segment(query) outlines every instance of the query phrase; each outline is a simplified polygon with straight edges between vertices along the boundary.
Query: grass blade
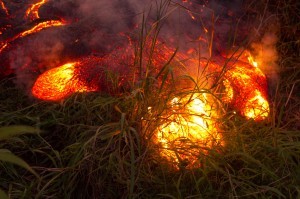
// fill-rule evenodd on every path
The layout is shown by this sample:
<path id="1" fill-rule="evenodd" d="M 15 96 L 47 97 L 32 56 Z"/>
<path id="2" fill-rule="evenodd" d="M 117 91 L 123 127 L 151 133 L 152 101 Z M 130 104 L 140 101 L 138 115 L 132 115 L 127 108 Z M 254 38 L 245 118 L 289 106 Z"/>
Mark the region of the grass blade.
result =
<path id="1" fill-rule="evenodd" d="M 0 189 L 0 198 L 3 199 L 9 199 L 9 198 L 4 191 Z"/>
<path id="2" fill-rule="evenodd" d="M 1 127 L 0 130 L 0 140 L 8 139 L 15 136 L 19 136 L 20 135 L 29 133 L 30 134 L 37 134 L 41 131 L 38 129 L 33 127 L 22 125 L 15 125 L 13 126 Z"/>
<path id="3" fill-rule="evenodd" d="M 23 160 L 9 151 L 10 150 L 1 149 L 0 152 L 0 161 L 8 162 L 22 167 L 29 171 L 33 174 L 38 178 L 39 178 L 38 174 Z"/>

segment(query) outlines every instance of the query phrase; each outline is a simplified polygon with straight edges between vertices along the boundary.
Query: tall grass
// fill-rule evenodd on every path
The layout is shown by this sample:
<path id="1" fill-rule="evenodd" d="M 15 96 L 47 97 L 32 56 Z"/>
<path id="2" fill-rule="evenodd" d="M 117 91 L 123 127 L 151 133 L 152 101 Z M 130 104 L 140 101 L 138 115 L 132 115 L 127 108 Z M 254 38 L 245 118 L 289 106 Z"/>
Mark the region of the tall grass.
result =
<path id="1" fill-rule="evenodd" d="M 59 103 L 39 102 L 28 98 L 25 93 L 14 86 L 11 79 L 3 80 L 0 85 L 0 126 L 27 125 L 43 131 L 36 135 L 20 135 L 0 142 L 1 148 L 8 149 L 21 158 L 38 174 L 39 178 L 24 168 L 0 160 L 0 189 L 4 190 L 10 198 L 153 198 L 300 198 L 300 128 L 299 124 L 300 114 L 299 87 L 299 44 L 295 34 L 287 30 L 299 26 L 299 21 L 292 21 L 291 13 L 298 13 L 296 8 L 290 1 L 261 3 L 266 6 L 281 20 L 280 39 L 277 47 L 280 54 L 281 79 L 275 88 L 270 100 L 271 112 L 270 118 L 261 122 L 255 122 L 231 113 L 226 114 L 220 121 L 225 145 L 217 146 L 199 157 L 202 166 L 194 169 L 175 169 L 158 153 L 159 147 L 152 142 L 151 137 L 162 121 L 149 117 L 149 106 L 157 118 L 168 108 L 168 102 L 177 94 L 183 92 L 172 88 L 178 80 L 173 76 L 172 63 L 177 52 L 176 49 L 166 61 L 161 70 L 156 70 L 151 61 L 154 54 L 161 23 L 154 24 L 149 31 L 144 25 L 139 36 L 139 42 L 136 49 L 136 64 L 140 71 L 138 79 L 130 92 L 116 97 L 97 93 L 76 94 Z M 146 59 L 146 43 L 150 40 L 151 46 Z M 168 4 L 161 4 L 161 13 Z M 195 88 L 197 93 L 205 87 Z M 248 6 L 254 6 L 254 2 Z"/>

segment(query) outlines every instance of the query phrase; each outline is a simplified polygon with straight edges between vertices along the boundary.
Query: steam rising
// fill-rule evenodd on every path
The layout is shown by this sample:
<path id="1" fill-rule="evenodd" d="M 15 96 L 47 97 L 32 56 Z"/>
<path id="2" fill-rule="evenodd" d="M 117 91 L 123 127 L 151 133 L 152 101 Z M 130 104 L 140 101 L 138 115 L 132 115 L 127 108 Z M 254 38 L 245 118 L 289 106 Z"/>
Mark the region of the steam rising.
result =
<path id="1" fill-rule="evenodd" d="M 278 39 L 276 33 L 274 32 L 266 32 L 259 42 L 252 43 L 251 47 L 252 47 L 255 58 L 260 64 L 260 67 L 264 72 L 267 76 L 273 80 L 277 80 L 278 78 L 278 66 L 277 62 L 278 58 L 278 54 L 276 48 L 276 44 Z"/>
<path id="2" fill-rule="evenodd" d="M 143 30 L 143 40 L 147 33 L 159 29 L 159 40 L 173 48 L 191 55 L 207 59 L 214 55 L 218 55 L 234 46 L 238 45 L 247 38 L 248 29 L 252 28 L 248 21 L 243 18 L 242 8 L 243 4 L 240 0 L 228 1 L 221 1 L 217 0 L 209 1 L 156 0 L 72 0 L 52 0 L 43 5 L 39 11 L 40 20 L 59 19 L 67 20 L 68 25 L 61 27 L 54 27 L 28 36 L 10 44 L 9 50 L 3 52 L 0 56 L 8 58 L 10 67 L 15 71 L 17 84 L 25 89 L 30 90 L 34 82 L 40 74 L 49 69 L 73 60 L 92 55 L 103 57 L 117 49 L 127 48 L 130 42 L 128 38 L 138 41 Z M 277 54 L 275 46 L 277 41 L 276 34 L 268 32 L 262 37 L 260 42 L 253 43 L 252 47 L 256 58 L 261 61 L 262 69 L 271 77 L 275 77 L 276 66 Z M 26 3 L 14 1 L 5 1 L 10 14 L 14 13 L 10 21 L 0 8 L 0 20 L 12 26 L 11 34 L 32 24 L 25 20 L 22 15 L 30 4 L 37 1 L 30 1 Z M 9 34 L 0 35 L 0 43 L 9 37 Z"/>

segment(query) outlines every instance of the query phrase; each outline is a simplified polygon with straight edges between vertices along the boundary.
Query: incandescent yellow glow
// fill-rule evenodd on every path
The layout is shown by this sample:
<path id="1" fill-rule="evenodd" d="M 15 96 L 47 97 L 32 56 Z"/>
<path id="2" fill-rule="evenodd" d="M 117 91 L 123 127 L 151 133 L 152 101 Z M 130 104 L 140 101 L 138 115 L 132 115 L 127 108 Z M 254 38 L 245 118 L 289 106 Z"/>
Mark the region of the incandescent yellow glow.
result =
<path id="1" fill-rule="evenodd" d="M 225 88 L 224 96 L 222 97 L 222 101 L 226 103 L 230 103 L 233 99 L 234 95 L 234 92 L 232 87 L 230 83 L 226 78 L 223 82 L 223 84 Z"/>
<path id="2" fill-rule="evenodd" d="M 199 166 L 199 155 L 207 153 L 206 149 L 211 148 L 215 145 L 221 144 L 221 136 L 217 130 L 217 124 L 216 120 L 218 116 L 216 109 L 216 107 L 213 107 L 213 102 L 207 94 L 190 94 L 181 98 L 174 98 L 171 103 L 171 109 L 167 121 L 158 128 L 157 133 L 157 142 L 161 144 L 162 148 L 160 152 L 162 156 L 166 158 L 170 161 L 177 164 L 180 163 L 184 163 L 189 169 L 195 166 Z"/>
<path id="3" fill-rule="evenodd" d="M 258 67 L 258 62 L 254 61 L 254 58 L 250 55 L 249 54 L 248 59 L 249 63 L 255 67 Z"/>
<path id="4" fill-rule="evenodd" d="M 262 120 L 268 117 L 270 111 L 269 108 L 269 104 L 267 100 L 263 97 L 260 91 L 256 90 L 254 92 L 254 96 L 247 101 L 243 110 L 243 115 L 244 115 L 248 118 L 252 118 L 256 120 Z"/>

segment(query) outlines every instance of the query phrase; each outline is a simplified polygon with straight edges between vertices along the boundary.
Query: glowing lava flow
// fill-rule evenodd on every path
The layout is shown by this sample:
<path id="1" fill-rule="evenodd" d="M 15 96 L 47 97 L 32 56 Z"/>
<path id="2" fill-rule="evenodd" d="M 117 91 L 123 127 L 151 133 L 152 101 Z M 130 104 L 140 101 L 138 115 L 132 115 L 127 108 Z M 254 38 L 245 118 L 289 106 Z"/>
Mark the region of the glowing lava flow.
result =
<path id="1" fill-rule="evenodd" d="M 4 44 L 0 44 L 0 54 L 8 45 L 8 43 L 2 43 Z"/>
<path id="2" fill-rule="evenodd" d="M 56 68 L 51 69 L 45 72 L 39 76 L 34 85 L 32 89 L 32 94 L 37 98 L 42 100 L 53 101 L 57 101 L 63 99 L 72 94 L 76 92 L 87 92 L 96 90 L 96 89 L 87 85 L 78 78 L 77 74 L 77 70 L 76 66 L 80 63 L 75 62 L 73 63 L 68 63 Z"/>
<path id="3" fill-rule="evenodd" d="M 161 146 L 159 153 L 177 168 L 181 166 L 188 168 L 194 168 L 200 165 L 199 159 L 202 154 L 207 154 L 209 150 L 219 145 L 223 145 L 222 137 L 219 132 L 218 119 L 220 115 L 216 106 L 217 102 L 213 97 L 207 94 L 191 95 L 180 98 L 174 98 L 171 103 L 170 112 L 165 114 L 161 124 L 156 130 L 154 142 Z M 258 64 L 253 59 L 249 59 L 249 63 L 239 61 L 229 62 L 224 73 L 222 82 L 224 87 L 224 93 L 221 101 L 229 104 L 238 112 L 247 118 L 251 118 L 257 121 L 262 120 L 268 117 L 270 111 L 267 99 L 267 84 L 266 77 L 258 67 Z M 214 71 L 221 75 L 222 67 L 214 62 L 211 62 L 209 67 Z M 200 64 L 205 66 L 205 62 Z"/>
<path id="4" fill-rule="evenodd" d="M 47 0 L 41 0 L 40 2 L 33 4 L 26 10 L 26 14 L 25 17 L 28 18 L 30 17 L 31 20 L 34 20 L 40 18 L 39 15 L 39 8 L 47 2 Z"/>
<path id="5" fill-rule="evenodd" d="M 65 23 L 59 20 L 49 20 L 51 21 L 47 21 L 39 23 L 30 29 L 23 32 L 18 35 L 17 34 L 17 38 L 23 37 L 28 35 L 31 34 L 38 32 L 46 28 L 52 27 L 65 25 Z"/>
<path id="6" fill-rule="evenodd" d="M 222 144 L 221 140 L 221 136 L 218 132 L 217 117 L 218 119 L 217 107 L 214 107 L 215 100 L 208 94 L 189 94 L 181 98 L 173 98 L 171 105 L 171 109 L 169 114 L 162 125 L 158 128 L 157 135 L 155 142 L 160 144 L 162 147 L 160 151 L 160 154 L 173 164 L 177 166 L 181 165 L 187 168 L 192 168 L 200 165 L 199 158 L 202 154 L 207 154 L 207 151 L 215 146 Z"/>
<path id="7" fill-rule="evenodd" d="M 8 10 L 5 5 L 3 1 L 0 0 L 0 3 L 1 7 L 4 11 L 7 16 L 9 16 L 9 14 Z"/>
<path id="8" fill-rule="evenodd" d="M 26 30 L 12 37 L 1 43 L 0 44 L 0 54 L 7 46 L 8 48 L 9 43 L 19 38 L 21 38 L 31 34 L 36 33 L 42 30 L 51 27 L 67 25 L 66 24 L 64 21 L 60 20 L 49 20 L 47 21 L 39 22 L 28 30 Z M 25 16 L 26 18 L 30 18 L 32 21 L 40 18 L 39 15 L 39 8 L 43 5 L 49 1 L 47 0 L 41 0 L 40 2 L 33 4 L 26 10 Z M 0 0 L 0 4 L 2 8 L 2 10 L 3 8 L 8 16 L 8 11 L 3 2 Z"/>
<path id="9" fill-rule="evenodd" d="M 9 43 L 15 41 L 15 40 L 29 35 L 32 34 L 36 33 L 44 29 L 52 27 L 62 26 L 66 24 L 65 22 L 58 20 L 48 20 L 50 21 L 41 22 L 37 24 L 28 30 L 25 31 L 18 34 L 12 38 L 9 39 L 4 42 L 5 43 L 0 44 L 0 53 L 7 47 Z"/>
<path id="10" fill-rule="evenodd" d="M 268 117 L 270 111 L 269 104 L 267 100 L 267 85 L 266 76 L 262 72 L 257 66 L 257 63 L 253 65 L 243 62 L 237 61 L 225 74 L 223 83 L 225 87 L 225 91 L 223 101 L 229 103 L 242 115 L 248 118 L 251 118 L 255 120 L 262 120 Z"/>

